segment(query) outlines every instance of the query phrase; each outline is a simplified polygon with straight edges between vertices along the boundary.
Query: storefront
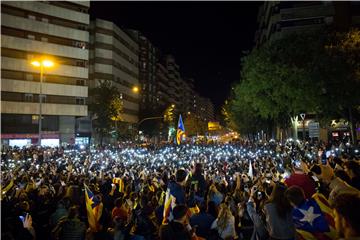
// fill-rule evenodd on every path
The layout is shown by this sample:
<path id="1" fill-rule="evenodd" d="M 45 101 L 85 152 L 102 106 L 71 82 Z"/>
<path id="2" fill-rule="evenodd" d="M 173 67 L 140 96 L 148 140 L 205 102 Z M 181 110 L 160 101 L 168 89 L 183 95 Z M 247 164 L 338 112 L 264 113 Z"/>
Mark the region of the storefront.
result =
<path id="1" fill-rule="evenodd" d="M 24 147 L 28 146 L 35 145 L 38 143 L 38 134 L 1 134 L 1 141 L 2 145 L 7 146 L 16 147 L 14 146 L 20 147 Z M 56 147 L 60 145 L 60 137 L 59 133 L 42 133 L 41 146 L 45 146 Z"/>

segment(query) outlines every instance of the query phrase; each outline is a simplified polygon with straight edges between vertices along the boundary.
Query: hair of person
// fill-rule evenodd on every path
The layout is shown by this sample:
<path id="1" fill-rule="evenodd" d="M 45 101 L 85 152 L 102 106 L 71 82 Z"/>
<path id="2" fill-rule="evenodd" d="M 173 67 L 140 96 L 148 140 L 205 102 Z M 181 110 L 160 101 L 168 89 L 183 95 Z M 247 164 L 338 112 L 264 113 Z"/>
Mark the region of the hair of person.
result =
<path id="1" fill-rule="evenodd" d="M 333 207 L 337 212 L 340 215 L 346 220 L 347 224 L 349 224 L 353 230 L 355 230 L 357 234 L 360 234 L 360 207 L 359 209 L 360 203 L 360 195 L 357 193 L 346 193 L 338 195 L 334 200 L 333 203 Z"/>
<path id="2" fill-rule="evenodd" d="M 218 224 L 217 222 L 218 227 L 220 230 L 224 230 L 226 227 L 232 214 L 228 205 L 229 204 L 223 203 L 220 206 L 220 208 L 218 216 Z"/>
<path id="3" fill-rule="evenodd" d="M 341 166 L 342 166 L 343 162 L 340 158 L 336 157 L 334 157 L 333 162 Z"/>
<path id="4" fill-rule="evenodd" d="M 353 160 L 349 160 L 351 161 L 347 161 L 343 164 L 344 166 L 345 167 L 352 171 L 354 175 L 359 177 L 360 175 L 360 165 L 358 164 L 359 163 Z"/>
<path id="5" fill-rule="evenodd" d="M 286 196 L 289 201 L 290 202 L 297 206 L 298 206 L 304 202 L 305 200 L 305 196 L 302 188 L 301 188 L 297 186 L 292 186 L 288 188 L 285 193 Z"/>
<path id="6" fill-rule="evenodd" d="M 78 214 L 78 210 L 77 206 L 73 206 L 69 208 L 68 217 L 70 219 L 71 219 L 75 218 Z"/>
<path id="7" fill-rule="evenodd" d="M 315 165 L 311 167 L 310 171 L 318 175 L 322 174 L 321 173 L 321 167 L 319 165 Z"/>
<path id="8" fill-rule="evenodd" d="M 201 213 L 205 213 L 207 209 L 207 205 L 205 201 L 201 201 L 203 202 L 200 202 L 197 204 Z"/>
<path id="9" fill-rule="evenodd" d="M 277 212 L 281 218 L 285 218 L 287 214 L 288 213 L 289 213 L 292 208 L 289 202 L 285 196 L 286 186 L 285 186 L 282 184 L 276 184 L 274 187 L 272 192 L 268 200 L 268 203 L 272 203 L 275 204 L 275 205 Z"/>
<path id="10" fill-rule="evenodd" d="M 187 213 L 188 209 L 188 207 L 182 204 L 178 205 L 177 204 L 174 208 L 172 213 L 173 213 L 174 220 L 179 220 L 184 217 Z"/>
<path id="11" fill-rule="evenodd" d="M 182 182 L 186 179 L 187 175 L 186 171 L 182 169 L 180 169 L 176 171 L 176 182 Z"/>
<path id="12" fill-rule="evenodd" d="M 196 163 L 195 168 L 195 175 L 200 175 L 202 172 L 202 164 L 200 163 Z"/>
<path id="13" fill-rule="evenodd" d="M 349 184 L 350 184 L 351 179 L 350 178 L 348 174 L 343 170 L 338 170 L 336 171 L 335 172 L 335 176 L 339 178 L 345 182 Z"/>
<path id="14" fill-rule="evenodd" d="M 118 198 L 114 201 L 114 203 L 115 207 L 119 207 L 117 208 L 121 207 L 122 203 L 123 205 L 123 199 L 124 198 L 120 197 Z"/>
<path id="15" fill-rule="evenodd" d="M 208 201 L 207 204 L 207 213 L 208 213 L 214 217 L 216 218 L 218 215 L 218 210 L 216 205 L 214 201 Z"/>

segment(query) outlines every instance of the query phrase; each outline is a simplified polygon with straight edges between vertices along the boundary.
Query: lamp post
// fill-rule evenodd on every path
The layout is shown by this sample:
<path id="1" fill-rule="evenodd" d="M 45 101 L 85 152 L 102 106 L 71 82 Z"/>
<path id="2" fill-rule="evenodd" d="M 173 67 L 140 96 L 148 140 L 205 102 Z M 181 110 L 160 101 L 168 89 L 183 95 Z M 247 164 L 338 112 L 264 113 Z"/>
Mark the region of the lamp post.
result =
<path id="1" fill-rule="evenodd" d="M 305 124 L 304 120 L 306 115 L 305 113 L 301 113 L 300 116 L 302 118 L 303 132 L 303 141 L 305 141 Z"/>
<path id="2" fill-rule="evenodd" d="M 30 63 L 35 67 L 40 67 L 40 78 L 39 97 L 39 115 L 38 134 L 38 143 L 39 147 L 41 145 L 41 141 L 42 121 L 42 89 L 43 77 L 44 67 L 47 68 L 53 67 L 54 64 L 55 63 L 50 60 L 45 59 L 41 60 L 35 60 Z"/>

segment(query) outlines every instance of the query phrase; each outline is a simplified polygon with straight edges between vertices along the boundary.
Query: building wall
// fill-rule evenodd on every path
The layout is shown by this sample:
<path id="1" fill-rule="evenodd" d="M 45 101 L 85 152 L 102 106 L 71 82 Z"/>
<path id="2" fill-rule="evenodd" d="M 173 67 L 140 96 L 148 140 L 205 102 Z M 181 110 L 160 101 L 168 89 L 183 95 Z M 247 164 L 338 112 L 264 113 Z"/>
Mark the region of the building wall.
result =
<path id="1" fill-rule="evenodd" d="M 258 46 L 269 40 L 279 38 L 287 34 L 319 29 L 325 26 L 332 25 L 341 30 L 349 27 L 350 26 L 360 26 L 360 4 L 357 2 L 335 2 L 331 1 L 313 2 L 289 2 L 272 1 L 266 2 L 259 8 L 258 20 L 259 28 L 255 35 L 255 43 Z"/>
<path id="2" fill-rule="evenodd" d="M 39 106 L 40 80 L 40 70 L 30 65 L 31 61 L 45 56 L 53 60 L 55 64 L 53 68 L 44 70 L 42 89 L 43 99 L 42 111 L 43 119 L 42 123 L 44 132 L 46 126 L 52 124 L 51 130 L 59 135 L 62 141 L 69 142 L 75 135 L 75 117 L 87 116 L 88 78 L 89 32 L 88 34 L 89 16 L 88 11 L 90 2 L 30 2 L 24 1 L 10 2 L 1 2 L 1 28 L 2 32 L 1 43 L 1 60 L 2 82 L 1 110 L 3 123 L 9 120 L 24 122 L 16 128 L 16 133 L 37 133 Z M 12 134 L 14 129 L 11 124 L 2 125 L 2 134 Z M 64 132 L 62 126 L 66 118 L 66 125 L 72 125 Z"/>
<path id="3" fill-rule="evenodd" d="M 139 93 L 134 93 L 131 89 L 135 86 L 139 86 L 139 59 L 138 55 L 139 49 L 138 43 L 135 41 L 124 31 L 111 22 L 99 19 L 92 21 L 90 27 L 90 41 L 91 45 L 90 54 L 90 87 L 96 87 L 99 81 L 106 80 L 111 81 L 114 86 L 119 90 L 120 96 L 123 100 L 123 112 L 122 117 L 125 122 L 134 123 L 138 123 L 139 105 Z"/>

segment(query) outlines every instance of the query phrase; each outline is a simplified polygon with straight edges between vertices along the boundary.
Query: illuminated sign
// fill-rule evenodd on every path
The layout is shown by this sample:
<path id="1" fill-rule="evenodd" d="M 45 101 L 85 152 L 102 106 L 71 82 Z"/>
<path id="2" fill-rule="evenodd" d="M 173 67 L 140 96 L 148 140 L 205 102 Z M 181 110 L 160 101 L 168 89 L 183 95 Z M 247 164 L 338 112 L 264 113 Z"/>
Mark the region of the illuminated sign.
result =
<path id="1" fill-rule="evenodd" d="M 220 130 L 220 126 L 219 122 L 208 122 L 208 130 L 211 131 Z"/>

